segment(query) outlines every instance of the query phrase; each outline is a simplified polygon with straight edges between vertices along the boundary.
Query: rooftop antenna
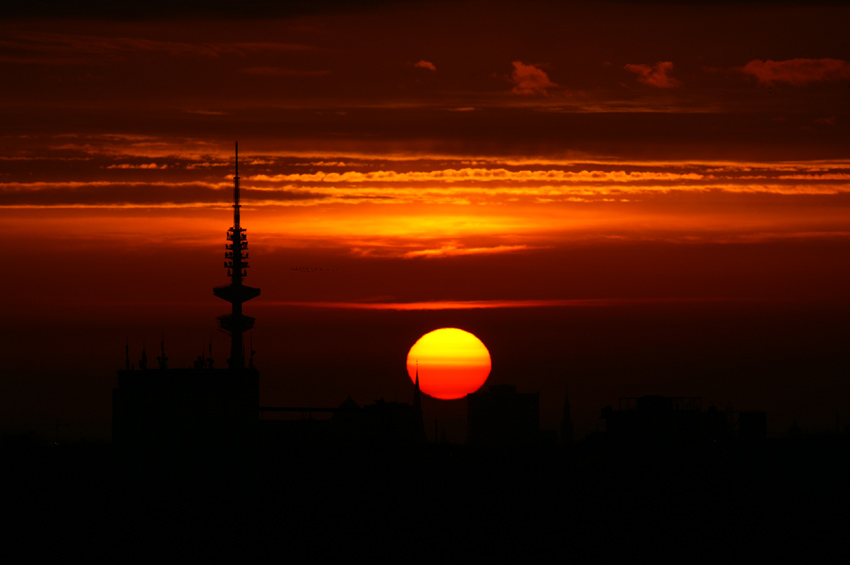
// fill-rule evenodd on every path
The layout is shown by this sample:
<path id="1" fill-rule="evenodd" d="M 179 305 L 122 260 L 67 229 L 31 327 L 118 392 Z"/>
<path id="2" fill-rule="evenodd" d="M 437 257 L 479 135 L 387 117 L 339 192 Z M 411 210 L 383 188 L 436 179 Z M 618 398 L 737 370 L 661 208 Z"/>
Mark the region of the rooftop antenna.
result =
<path id="1" fill-rule="evenodd" d="M 238 141 L 235 146 L 234 203 L 233 226 L 228 230 L 224 265 L 231 280 L 230 284 L 213 288 L 214 295 L 231 303 L 231 313 L 218 317 L 221 330 L 231 336 L 231 353 L 228 362 L 229 369 L 237 371 L 245 369 L 245 358 L 243 334 L 253 327 L 255 318 L 243 315 L 242 310 L 242 303 L 254 298 L 260 294 L 260 289 L 242 285 L 243 278 L 247 276 L 248 262 L 248 245 L 246 231 L 240 225 L 240 190 L 238 168 Z"/>
<path id="2" fill-rule="evenodd" d="M 125 336 L 125 370 L 130 370 L 129 344 L 128 340 L 128 336 Z"/>

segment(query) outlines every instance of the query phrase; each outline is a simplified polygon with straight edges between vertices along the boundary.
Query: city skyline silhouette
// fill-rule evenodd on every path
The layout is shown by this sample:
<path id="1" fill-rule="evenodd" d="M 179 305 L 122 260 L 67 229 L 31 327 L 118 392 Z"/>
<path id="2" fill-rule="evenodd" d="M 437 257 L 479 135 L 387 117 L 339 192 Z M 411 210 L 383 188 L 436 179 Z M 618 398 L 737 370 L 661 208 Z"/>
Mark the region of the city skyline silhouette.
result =
<path id="1" fill-rule="evenodd" d="M 842 41 L 850 9 L 838 3 L 766 2 L 753 3 L 488 1 L 250 2 L 62 3 L 38 0 L 0 7 L 0 68 L 9 79 L 0 91 L 0 196 L 3 317 L 0 356 L 0 492 L 13 522 L 4 534 L 11 555 L 205 558 L 327 557 L 438 561 L 487 558 L 600 560 L 684 555 L 817 558 L 818 550 L 842 551 L 850 405 L 850 156 L 847 152 L 849 56 Z M 419 338 L 439 328 L 459 328 L 477 337 L 489 352 L 491 370 L 482 387 L 452 401 L 433 398 L 411 370 L 408 354 Z"/>

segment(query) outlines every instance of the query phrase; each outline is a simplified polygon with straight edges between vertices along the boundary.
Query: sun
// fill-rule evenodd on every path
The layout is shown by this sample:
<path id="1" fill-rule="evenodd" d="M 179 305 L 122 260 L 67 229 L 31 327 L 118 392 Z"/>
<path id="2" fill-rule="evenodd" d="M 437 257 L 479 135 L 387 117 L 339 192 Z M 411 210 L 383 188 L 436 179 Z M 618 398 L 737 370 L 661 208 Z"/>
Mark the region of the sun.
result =
<path id="1" fill-rule="evenodd" d="M 407 359 L 407 372 L 414 383 L 418 371 L 421 391 L 430 396 L 441 399 L 454 399 L 461 398 L 477 390 L 484 384 L 491 370 L 491 358 L 488 350 L 481 340 L 471 333 L 457 328 L 441 328 L 425 334 L 411 347 Z"/>

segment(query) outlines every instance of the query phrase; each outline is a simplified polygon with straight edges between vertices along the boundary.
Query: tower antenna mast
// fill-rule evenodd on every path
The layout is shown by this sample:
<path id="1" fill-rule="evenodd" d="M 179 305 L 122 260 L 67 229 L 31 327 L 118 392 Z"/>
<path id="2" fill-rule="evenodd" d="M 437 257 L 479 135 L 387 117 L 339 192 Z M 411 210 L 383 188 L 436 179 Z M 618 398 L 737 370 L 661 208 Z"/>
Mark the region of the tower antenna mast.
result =
<path id="1" fill-rule="evenodd" d="M 230 284 L 213 288 L 214 295 L 231 303 L 231 313 L 217 317 L 222 330 L 231 336 L 231 353 L 227 363 L 231 370 L 245 370 L 245 354 L 242 334 L 253 328 L 255 318 L 243 315 L 242 304 L 260 294 L 260 289 L 244 285 L 243 280 L 247 275 L 249 253 L 246 231 L 240 224 L 240 191 L 238 167 L 238 141 L 235 148 L 234 201 L 233 226 L 228 230 L 224 265 L 230 278 Z"/>

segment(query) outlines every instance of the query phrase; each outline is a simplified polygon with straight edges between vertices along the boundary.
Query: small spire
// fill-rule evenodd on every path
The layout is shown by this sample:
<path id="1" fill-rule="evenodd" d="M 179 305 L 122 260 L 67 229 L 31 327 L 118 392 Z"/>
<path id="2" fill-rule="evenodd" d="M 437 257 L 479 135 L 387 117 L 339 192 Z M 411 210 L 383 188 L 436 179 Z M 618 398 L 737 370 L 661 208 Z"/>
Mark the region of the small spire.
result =
<path id="1" fill-rule="evenodd" d="M 165 353 L 164 346 L 164 333 L 161 339 L 161 355 L 156 357 L 159 365 L 159 369 L 163 370 L 167 369 L 167 364 L 168 358 Z"/>
<path id="2" fill-rule="evenodd" d="M 128 338 L 129 337 L 125 336 L 125 370 L 130 370 L 130 366 L 129 347 Z"/>

